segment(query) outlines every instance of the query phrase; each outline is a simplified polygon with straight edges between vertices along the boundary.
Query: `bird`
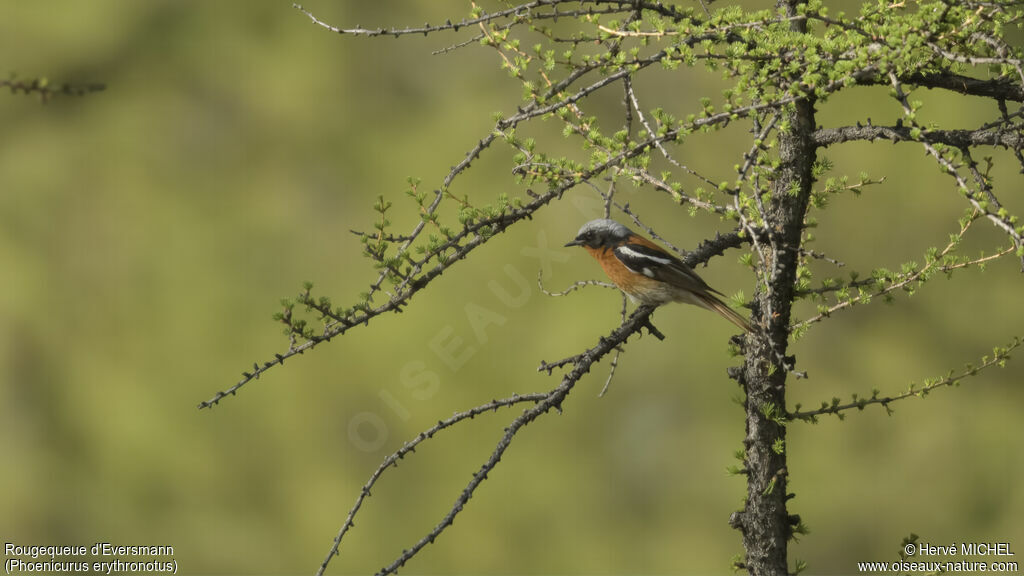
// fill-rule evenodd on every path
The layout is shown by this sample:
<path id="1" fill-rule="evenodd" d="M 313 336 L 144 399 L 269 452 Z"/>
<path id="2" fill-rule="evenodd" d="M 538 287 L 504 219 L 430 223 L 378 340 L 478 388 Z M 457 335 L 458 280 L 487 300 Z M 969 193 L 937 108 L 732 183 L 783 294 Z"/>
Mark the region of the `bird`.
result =
<path id="1" fill-rule="evenodd" d="M 725 296 L 710 287 L 692 268 L 650 240 L 635 233 L 623 224 L 611 219 L 595 219 L 583 225 L 574 239 L 567 243 L 566 247 L 581 246 L 599 262 L 609 279 L 635 303 L 656 307 L 671 302 L 680 302 L 694 305 L 716 312 L 746 332 L 753 331 L 748 321 L 730 307 L 716 295 Z"/>

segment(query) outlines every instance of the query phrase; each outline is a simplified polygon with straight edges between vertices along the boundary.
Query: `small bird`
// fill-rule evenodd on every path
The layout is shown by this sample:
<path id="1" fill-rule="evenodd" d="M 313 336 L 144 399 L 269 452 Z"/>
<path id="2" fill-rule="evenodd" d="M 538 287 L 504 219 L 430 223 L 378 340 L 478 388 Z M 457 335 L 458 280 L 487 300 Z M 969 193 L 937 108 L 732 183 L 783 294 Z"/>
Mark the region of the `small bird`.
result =
<path id="1" fill-rule="evenodd" d="M 693 269 L 648 239 L 638 235 L 622 224 L 610 219 L 596 219 L 584 224 L 575 238 L 564 246 L 582 246 L 598 261 L 607 275 L 632 301 L 651 306 L 658 306 L 671 302 L 679 302 L 691 304 L 716 312 L 747 332 L 751 332 L 751 326 L 745 319 L 715 295 L 723 295 L 709 286 L 697 275 Z"/>

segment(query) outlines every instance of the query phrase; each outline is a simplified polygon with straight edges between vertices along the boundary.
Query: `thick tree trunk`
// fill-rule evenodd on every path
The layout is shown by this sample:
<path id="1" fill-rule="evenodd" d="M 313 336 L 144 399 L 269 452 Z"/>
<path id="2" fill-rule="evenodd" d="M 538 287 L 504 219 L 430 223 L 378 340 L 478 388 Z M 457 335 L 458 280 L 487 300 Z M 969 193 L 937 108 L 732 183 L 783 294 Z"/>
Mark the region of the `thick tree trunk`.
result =
<path id="1" fill-rule="evenodd" d="M 788 574 L 787 545 L 798 518 L 787 512 L 787 475 L 784 414 L 786 409 L 785 390 L 787 371 L 781 364 L 785 356 L 803 223 L 813 180 L 812 167 L 815 160 L 815 147 L 810 137 L 815 127 L 813 103 L 801 100 L 787 114 L 789 130 L 779 135 L 780 167 L 776 172 L 766 216 L 769 232 L 767 241 L 762 244 L 762 256 L 770 270 L 767 287 L 759 289 L 755 299 L 754 321 L 762 328 L 747 337 L 745 363 L 738 377 L 745 389 L 747 498 L 744 509 L 733 516 L 732 525 L 742 531 L 746 554 L 745 569 L 754 576 Z M 780 0 L 780 5 L 793 15 L 796 1 Z M 803 27 L 803 21 L 794 21 L 794 26 Z"/>

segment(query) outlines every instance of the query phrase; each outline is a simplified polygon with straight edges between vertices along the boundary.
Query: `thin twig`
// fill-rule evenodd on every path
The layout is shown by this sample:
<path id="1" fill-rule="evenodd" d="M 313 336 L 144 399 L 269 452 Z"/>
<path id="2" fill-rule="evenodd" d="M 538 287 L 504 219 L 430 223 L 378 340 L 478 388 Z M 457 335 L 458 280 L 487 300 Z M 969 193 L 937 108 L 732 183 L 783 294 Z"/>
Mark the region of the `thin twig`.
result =
<path id="1" fill-rule="evenodd" d="M 525 402 L 539 402 L 547 398 L 548 394 L 542 393 L 518 395 L 499 400 L 494 400 L 466 411 L 457 413 L 422 432 L 386 458 L 364 485 L 336 537 L 330 550 L 320 566 L 317 575 L 322 576 L 332 558 L 338 554 L 339 547 L 343 538 L 349 529 L 354 526 L 354 519 L 365 499 L 371 495 L 372 488 L 388 468 L 393 467 L 408 454 L 415 451 L 416 447 L 439 432 L 449 428 L 461 421 L 472 418 L 483 413 Z"/>
<path id="2" fill-rule="evenodd" d="M 879 404 L 890 411 L 888 405 L 893 402 L 912 397 L 923 397 L 933 390 L 944 387 L 957 385 L 961 381 L 989 367 L 1004 364 L 1009 357 L 1009 352 L 1018 347 L 1024 342 L 1020 337 L 1015 337 L 1013 341 L 1005 348 L 996 351 L 991 358 L 986 357 L 980 366 L 969 366 L 962 372 L 956 375 L 950 374 L 942 378 L 929 383 L 920 388 L 911 387 L 906 391 L 890 396 L 880 397 L 876 391 L 870 398 L 855 398 L 851 402 L 844 404 L 835 401 L 831 404 L 823 402 L 821 408 L 813 410 L 791 412 L 787 414 L 787 419 L 792 420 L 796 419 L 808 421 L 815 421 L 817 416 L 830 414 L 840 416 L 842 412 L 855 408 L 862 411 L 868 405 Z"/>
<path id="3" fill-rule="evenodd" d="M 597 344 L 577 356 L 572 370 L 564 375 L 559 385 L 550 391 L 533 407 L 526 410 L 506 427 L 493 452 L 458 496 L 452 506 L 435 527 L 412 546 L 404 551 L 390 564 L 379 571 L 378 576 L 393 574 L 427 545 L 434 542 L 453 522 L 455 518 L 466 506 L 478 487 L 498 464 L 518 431 L 552 409 L 561 411 L 562 403 L 582 376 L 589 372 L 591 366 L 645 327 L 651 330 L 650 316 L 654 309 L 646 306 L 641 306 L 626 321 L 607 336 L 600 339 Z M 326 561 L 320 573 L 326 568 Z"/>
<path id="4" fill-rule="evenodd" d="M 621 346 L 615 347 L 615 353 L 611 360 L 608 374 L 604 385 L 597 397 L 603 397 L 606 393 L 614 377 L 618 364 L 619 358 L 623 350 Z M 622 299 L 621 318 L 624 323 L 626 318 L 628 299 L 625 293 L 622 293 Z"/>
<path id="5" fill-rule="evenodd" d="M 8 88 L 12 94 L 36 94 L 44 103 L 56 96 L 75 96 L 79 97 L 105 90 L 106 86 L 100 83 L 94 83 L 78 85 L 69 83 L 51 84 L 44 78 L 36 78 L 29 80 L 21 80 L 14 78 L 0 81 L 0 89 Z"/>
<path id="6" fill-rule="evenodd" d="M 794 324 L 790 327 L 791 331 L 820 321 L 837 311 L 851 307 L 867 298 L 872 298 L 885 295 L 902 288 L 918 280 L 934 268 L 937 272 L 947 272 L 995 260 L 1013 252 L 1016 249 L 1012 245 L 991 255 L 953 264 L 941 264 L 945 256 L 951 253 L 959 243 L 959 239 L 976 219 L 971 217 L 961 228 L 960 232 L 954 236 L 942 251 L 936 257 L 929 259 L 926 265 L 912 273 L 905 274 L 901 280 L 897 281 L 874 293 L 863 293 L 850 299 L 841 301 L 812 317 Z M 874 281 L 859 281 L 848 286 L 874 284 Z"/>
<path id="7" fill-rule="evenodd" d="M 916 139 L 936 161 L 955 181 L 973 207 L 981 213 L 998 228 L 1002 229 L 1011 239 L 1014 245 L 1019 248 L 1024 247 L 1024 238 L 1018 233 L 1012 220 L 1001 212 L 991 212 L 978 196 L 976 191 L 971 188 L 960 174 L 957 166 L 943 155 L 932 143 L 931 139 L 923 133 L 920 138 Z M 899 79 L 894 73 L 890 72 L 890 80 L 894 90 L 894 96 L 902 107 L 905 115 L 913 124 L 913 109 Z M 1024 272 L 1024 255 L 1021 255 L 1021 268 Z"/>
<path id="8" fill-rule="evenodd" d="M 612 283 L 595 280 L 577 281 L 561 292 L 550 292 L 543 286 L 542 277 L 543 269 L 538 270 L 537 283 L 539 288 L 542 293 L 548 296 L 555 297 L 565 296 L 575 291 L 588 286 L 596 286 L 618 290 L 618 287 Z"/>
<path id="9" fill-rule="evenodd" d="M 651 238 L 659 242 L 673 251 L 681 258 L 686 256 L 687 252 L 679 248 L 653 230 L 652 228 L 641 221 L 638 215 L 633 212 L 628 203 L 621 205 L 616 204 L 616 208 L 626 215 L 630 217 L 634 224 L 640 228 Z"/>

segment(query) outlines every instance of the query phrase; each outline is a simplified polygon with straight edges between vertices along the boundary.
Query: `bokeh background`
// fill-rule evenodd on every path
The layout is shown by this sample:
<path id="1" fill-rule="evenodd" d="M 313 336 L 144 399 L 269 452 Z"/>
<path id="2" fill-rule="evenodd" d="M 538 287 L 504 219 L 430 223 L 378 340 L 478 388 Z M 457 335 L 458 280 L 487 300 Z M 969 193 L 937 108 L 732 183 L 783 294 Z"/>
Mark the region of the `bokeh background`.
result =
<path id="1" fill-rule="evenodd" d="M 545 255 L 552 290 L 600 274 L 583 253 L 560 248 L 593 210 L 595 194 L 584 186 L 459 264 L 397 316 L 388 315 L 269 373 L 211 411 L 195 406 L 288 344 L 269 316 L 308 279 L 339 304 L 353 302 L 375 275 L 350 229 L 370 229 L 377 194 L 395 200 L 395 223 L 415 219 L 403 197 L 406 176 L 420 177 L 429 191 L 493 124 L 492 113 L 513 111 L 521 91 L 491 50 L 473 46 L 441 57 L 429 54 L 467 35 L 371 40 L 340 37 L 317 27 L 285 1 L 61 1 L 0 4 L 0 72 L 75 82 L 105 82 L 107 91 L 83 98 L 0 96 L 0 536 L 19 545 L 123 544 L 172 545 L 183 574 L 303 574 L 315 571 L 365 480 L 386 455 L 439 419 L 492 398 L 551 388 L 557 379 L 535 372 L 538 363 L 575 353 L 618 324 L 619 296 L 597 288 L 562 298 L 544 297 L 533 283 Z M 527 427 L 451 529 L 408 567 L 414 574 L 726 574 L 741 542 L 726 520 L 742 503 L 744 481 L 727 473 L 744 434 L 737 387 L 725 375 L 730 324 L 690 307 L 671 307 L 656 315 L 667 341 L 631 341 L 607 396 L 599 398 L 607 363 L 583 380 L 564 408 Z M 913 531 L 929 542 L 999 541 L 1024 551 L 1023 360 L 951 388 L 896 404 L 892 417 L 878 407 L 789 429 L 792 508 L 812 530 L 790 549 L 817 574 L 854 573 L 856 560 L 896 560 L 902 538 Z M 894 392 L 977 359 L 1022 332 L 1020 263 L 1007 259 L 932 282 L 917 294 L 840 313 L 793 347 L 808 380 L 792 381 L 790 398 L 807 406 L 853 393 Z M 862 271 L 918 260 L 929 246 L 943 246 L 966 204 L 917 148 L 880 143 L 829 150 L 834 175 L 868 173 L 886 184 L 837 198 L 819 218 L 818 248 Z M 425 445 L 379 482 L 330 572 L 349 575 L 379 569 L 435 525 L 518 410 L 483 416 Z M 331 23 L 370 26 L 444 21 L 468 13 L 467 2 L 315 2 L 306 6 Z M 651 190 L 623 190 L 622 197 L 677 246 L 690 247 L 727 225 L 703 215 L 691 218 Z M 495 148 L 453 190 L 484 202 L 500 193 L 521 197 L 507 149 Z M 868 116 L 881 125 L 898 117 L 882 89 L 855 89 L 820 106 L 819 122 L 828 127 Z M 702 92 L 718 93 L 720 77 L 698 70 L 659 74 L 642 87 L 658 105 L 694 106 Z M 685 158 L 726 178 L 746 134 L 741 128 L 684 145 Z M 948 95 L 920 91 L 931 118 L 970 128 L 991 117 L 995 106 L 967 107 Z M 735 251 L 700 272 L 723 292 L 753 291 Z M 992 150 L 1005 205 L 1021 215 L 1023 180 L 1003 152 Z M 969 255 L 1004 243 L 989 225 L 979 222 L 966 244 Z M 554 122 L 532 128 L 554 150 L 575 151 Z M 510 307 L 488 287 L 494 281 L 522 298 Z M 478 333 L 466 314 L 483 308 L 492 322 Z M 594 102 L 594 113 L 615 113 L 619 94 Z M 454 347 L 458 362 L 437 354 L 437 342 Z"/>

